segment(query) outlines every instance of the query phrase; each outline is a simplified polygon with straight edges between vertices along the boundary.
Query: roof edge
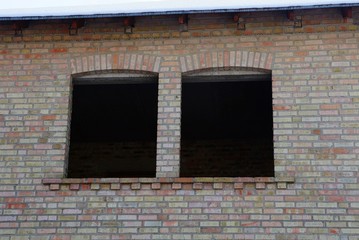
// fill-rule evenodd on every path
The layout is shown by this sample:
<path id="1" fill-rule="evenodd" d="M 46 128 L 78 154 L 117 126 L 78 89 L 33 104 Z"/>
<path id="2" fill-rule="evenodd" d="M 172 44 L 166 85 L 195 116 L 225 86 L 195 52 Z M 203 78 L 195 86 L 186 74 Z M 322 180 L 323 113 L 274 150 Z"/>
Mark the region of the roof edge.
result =
<path id="1" fill-rule="evenodd" d="M 157 11 L 147 12 L 119 13 L 99 14 L 70 15 L 39 16 L 28 16 L 6 17 L 0 17 L 0 21 L 32 20 L 70 19 L 97 18 L 125 17 L 132 16 L 149 16 L 172 15 L 186 14 L 211 13 L 228 13 L 251 12 L 278 11 L 293 10 L 301 10 L 310 9 L 327 8 L 350 7 L 359 7 L 359 3 L 343 3 L 341 4 L 331 4 L 315 5 L 280 7 L 254 8 L 226 9 L 202 10 L 189 10 L 163 11 L 155 12 Z"/>

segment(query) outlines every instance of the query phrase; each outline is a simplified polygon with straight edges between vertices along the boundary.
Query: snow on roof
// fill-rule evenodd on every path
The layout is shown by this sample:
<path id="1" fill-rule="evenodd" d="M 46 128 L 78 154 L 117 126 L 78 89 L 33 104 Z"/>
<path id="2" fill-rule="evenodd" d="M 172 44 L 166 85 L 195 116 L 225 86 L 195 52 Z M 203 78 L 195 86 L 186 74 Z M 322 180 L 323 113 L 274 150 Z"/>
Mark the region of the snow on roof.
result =
<path id="1" fill-rule="evenodd" d="M 170 0 L 62 0 L 58 1 L 40 0 L 35 0 L 31 1 L 25 0 L 13 0 L 0 4 L 0 20 L 23 19 L 52 18 L 62 18 L 74 16 L 78 17 L 85 16 L 108 16 L 115 15 L 119 16 L 132 15 L 167 14 L 183 13 L 221 11 L 269 10 L 278 9 L 293 9 L 319 7 L 359 6 L 359 0 L 285 0 L 214 0 L 184 0 L 180 1 Z"/>

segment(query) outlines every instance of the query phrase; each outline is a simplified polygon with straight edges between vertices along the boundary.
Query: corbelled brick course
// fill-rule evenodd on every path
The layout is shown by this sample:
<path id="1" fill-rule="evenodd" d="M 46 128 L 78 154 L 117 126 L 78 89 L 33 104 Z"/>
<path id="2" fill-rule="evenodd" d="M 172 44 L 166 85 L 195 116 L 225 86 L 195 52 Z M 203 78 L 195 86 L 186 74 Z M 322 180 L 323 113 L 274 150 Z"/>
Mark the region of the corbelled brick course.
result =
<path id="1" fill-rule="evenodd" d="M 34 239 L 38 240 L 117 239 L 257 239 L 359 240 L 359 185 L 358 181 L 359 151 L 359 38 L 358 27 L 352 24 L 353 19 L 343 19 L 340 8 L 298 10 L 302 16 L 303 28 L 294 28 L 284 12 L 266 12 L 244 13 L 246 31 L 237 30 L 230 14 L 190 14 L 189 32 L 180 32 L 175 16 L 152 16 L 138 17 L 133 35 L 125 35 L 117 19 L 89 19 L 77 36 L 69 36 L 66 22 L 62 20 L 34 21 L 23 32 L 23 37 L 15 37 L 10 24 L 0 21 L 0 240 Z M 199 71 L 205 68 L 254 69 L 258 68 L 272 71 L 275 178 L 179 178 L 181 101 L 181 77 L 190 71 Z M 123 70 L 158 72 L 157 178 L 123 179 L 64 179 L 69 141 L 72 77 L 90 73 L 119 72 Z"/>

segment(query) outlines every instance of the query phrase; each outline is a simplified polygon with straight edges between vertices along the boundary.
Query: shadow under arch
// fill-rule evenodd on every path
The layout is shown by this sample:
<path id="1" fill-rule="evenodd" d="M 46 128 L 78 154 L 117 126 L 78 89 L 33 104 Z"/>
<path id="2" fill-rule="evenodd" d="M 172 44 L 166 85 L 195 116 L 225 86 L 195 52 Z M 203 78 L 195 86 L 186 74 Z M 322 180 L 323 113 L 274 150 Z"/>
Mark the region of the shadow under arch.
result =
<path id="1" fill-rule="evenodd" d="M 271 81 L 271 75 L 272 71 L 267 69 L 247 67 L 212 67 L 210 68 L 206 68 L 189 71 L 182 73 L 182 82 L 189 82 L 193 81 L 197 82 L 206 81 L 206 82 L 213 81 L 223 82 L 236 81 L 250 81 L 252 80 L 257 81 L 261 80 L 262 81 Z"/>
<path id="2" fill-rule="evenodd" d="M 92 71 L 77 73 L 72 75 L 72 83 L 75 84 L 90 84 L 88 85 L 95 84 L 127 84 L 144 83 L 158 81 L 158 73 L 149 71 L 137 70 L 98 70 L 96 71 Z"/>

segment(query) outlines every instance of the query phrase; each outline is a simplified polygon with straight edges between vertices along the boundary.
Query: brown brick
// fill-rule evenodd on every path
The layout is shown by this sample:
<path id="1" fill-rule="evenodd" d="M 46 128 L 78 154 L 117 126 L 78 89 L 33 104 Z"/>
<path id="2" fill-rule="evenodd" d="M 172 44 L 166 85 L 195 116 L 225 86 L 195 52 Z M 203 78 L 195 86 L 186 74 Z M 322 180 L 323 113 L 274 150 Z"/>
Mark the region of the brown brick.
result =
<path id="1" fill-rule="evenodd" d="M 352 7 L 353 17 L 345 17 L 346 8 L 329 7 L 324 8 L 295 9 L 294 13 L 302 17 L 303 28 L 294 28 L 285 11 L 253 11 L 240 13 L 246 24 L 246 30 L 238 30 L 231 13 L 199 13 L 189 15 L 189 32 L 179 32 L 178 15 L 137 16 L 133 34 L 123 34 L 122 19 L 109 17 L 97 18 L 86 17 L 86 24 L 75 37 L 68 34 L 68 20 L 60 19 L 31 21 L 29 27 L 23 30 L 23 37 L 14 36 L 12 21 L 0 23 L 0 231 L 5 239 L 21 239 L 25 238 L 61 240 L 78 239 L 253 239 L 358 239 L 358 186 L 357 182 L 359 129 L 358 118 L 359 99 L 358 90 L 358 27 L 354 23 L 359 9 Z M 65 178 L 69 146 L 75 142 L 71 140 L 72 82 L 74 77 L 89 74 L 116 74 L 125 70 L 153 72 L 158 75 L 158 116 L 156 130 L 156 177 L 146 178 Z M 261 71 L 271 75 L 272 85 L 273 141 L 274 172 L 269 176 L 251 174 L 246 168 L 244 176 L 228 177 L 215 176 L 226 157 L 216 158 L 215 152 L 226 151 L 218 144 L 212 144 L 212 152 L 206 155 L 196 150 L 193 154 L 192 168 L 201 163 L 213 171 L 210 178 L 205 175 L 182 178 L 183 172 L 182 112 L 183 94 L 182 76 L 187 72 L 208 70 L 214 76 L 221 67 L 231 71 Z M 258 111 L 256 105 L 248 100 L 245 104 L 254 111 Z M 244 151 L 236 160 L 248 163 Z M 242 114 L 243 108 L 232 108 L 233 114 Z M 232 142 L 228 147 L 245 146 Z M 84 171 L 88 163 L 88 157 L 83 166 Z M 94 155 L 89 147 L 88 156 Z"/>

